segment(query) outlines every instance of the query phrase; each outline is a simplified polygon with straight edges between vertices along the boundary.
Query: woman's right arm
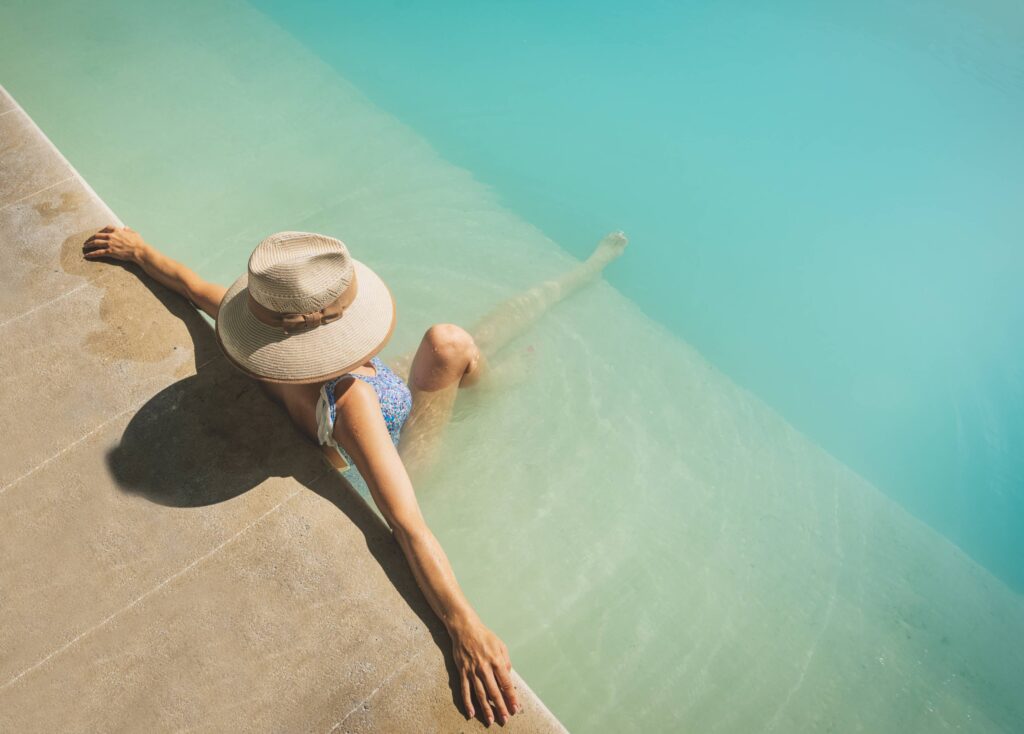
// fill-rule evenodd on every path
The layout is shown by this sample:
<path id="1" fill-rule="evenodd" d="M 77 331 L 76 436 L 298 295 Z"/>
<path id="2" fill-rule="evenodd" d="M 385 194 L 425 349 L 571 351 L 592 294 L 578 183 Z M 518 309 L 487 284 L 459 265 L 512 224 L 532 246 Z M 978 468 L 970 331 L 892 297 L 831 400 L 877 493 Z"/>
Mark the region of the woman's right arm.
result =
<path id="1" fill-rule="evenodd" d="M 220 304 L 227 289 L 222 286 L 204 280 L 188 267 L 164 255 L 143 240 L 138 233 L 127 227 L 118 228 L 108 225 L 90 237 L 83 245 L 84 258 L 91 260 L 107 257 L 135 263 L 155 280 L 189 300 L 216 320 Z"/>

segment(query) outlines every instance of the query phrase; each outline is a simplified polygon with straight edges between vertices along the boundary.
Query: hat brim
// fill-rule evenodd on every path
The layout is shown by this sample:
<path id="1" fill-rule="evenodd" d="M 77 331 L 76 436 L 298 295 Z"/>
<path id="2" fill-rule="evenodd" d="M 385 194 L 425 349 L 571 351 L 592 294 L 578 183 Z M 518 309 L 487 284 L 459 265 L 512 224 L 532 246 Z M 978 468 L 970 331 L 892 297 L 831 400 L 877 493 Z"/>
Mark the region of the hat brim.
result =
<path id="1" fill-rule="evenodd" d="M 353 259 L 358 286 L 356 298 L 346 309 L 340 319 L 306 331 L 287 335 L 278 327 L 268 325 L 257 319 L 248 306 L 247 274 L 240 277 L 228 290 L 221 303 L 216 322 L 216 333 L 219 344 L 231 363 L 250 376 L 270 382 L 305 384 L 325 381 L 346 373 L 368 361 L 382 349 L 392 334 L 396 318 L 396 304 L 384 281 L 366 265 Z"/>

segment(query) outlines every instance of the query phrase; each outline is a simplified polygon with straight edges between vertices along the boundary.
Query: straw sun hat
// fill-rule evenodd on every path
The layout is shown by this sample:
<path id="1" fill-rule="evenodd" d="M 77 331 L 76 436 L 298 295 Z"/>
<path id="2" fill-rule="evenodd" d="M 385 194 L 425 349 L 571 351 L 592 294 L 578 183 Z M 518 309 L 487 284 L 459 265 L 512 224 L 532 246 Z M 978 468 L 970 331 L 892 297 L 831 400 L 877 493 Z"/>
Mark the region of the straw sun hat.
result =
<path id="1" fill-rule="evenodd" d="M 393 331 L 396 313 L 394 301 L 386 285 L 369 267 L 352 258 L 343 242 L 323 235 L 299 232 L 282 232 L 269 236 L 256 247 L 249 260 L 247 272 L 230 287 L 222 300 L 216 323 L 218 341 L 230 361 L 247 374 L 269 382 L 292 383 L 321 382 L 343 374 L 365 363 L 382 349 Z"/>

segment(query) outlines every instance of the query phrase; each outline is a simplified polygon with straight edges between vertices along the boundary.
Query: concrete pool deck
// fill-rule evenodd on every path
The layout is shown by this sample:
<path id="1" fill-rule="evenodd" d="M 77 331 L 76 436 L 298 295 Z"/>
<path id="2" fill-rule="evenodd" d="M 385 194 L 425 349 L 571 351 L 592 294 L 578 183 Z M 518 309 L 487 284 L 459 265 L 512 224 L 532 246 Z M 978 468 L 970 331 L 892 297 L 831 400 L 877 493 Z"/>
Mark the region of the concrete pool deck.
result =
<path id="1" fill-rule="evenodd" d="M 119 265 L 82 262 L 79 248 L 88 232 L 118 220 L 0 86 L 0 242 L 4 256 L 0 302 L 2 338 L 0 482 L 0 731 L 178 731 L 451 732 L 481 730 L 480 721 L 464 721 L 454 701 L 448 638 L 419 591 L 398 547 L 377 515 L 323 461 L 249 381 L 226 364 L 205 321 L 181 300 Z M 511 732 L 559 732 L 565 729 L 517 676 L 523 711 L 504 727 Z"/>

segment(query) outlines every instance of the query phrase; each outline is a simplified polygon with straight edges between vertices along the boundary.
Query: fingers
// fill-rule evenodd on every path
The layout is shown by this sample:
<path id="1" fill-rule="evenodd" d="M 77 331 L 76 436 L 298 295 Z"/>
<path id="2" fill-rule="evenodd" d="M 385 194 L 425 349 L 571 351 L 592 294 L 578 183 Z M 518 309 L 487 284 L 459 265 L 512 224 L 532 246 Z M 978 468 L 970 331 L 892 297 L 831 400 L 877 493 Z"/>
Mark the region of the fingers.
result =
<path id="1" fill-rule="evenodd" d="M 461 691 L 465 710 L 467 718 L 472 718 L 475 714 L 475 713 L 472 703 L 470 684 L 465 671 L 460 672 L 461 686 Z"/>
<path id="2" fill-rule="evenodd" d="M 520 708 L 515 689 L 514 683 L 509 672 L 511 667 L 509 663 L 506 668 L 499 667 L 495 669 L 498 686 L 508 709 L 513 714 L 519 713 Z"/>
<path id="3" fill-rule="evenodd" d="M 108 225 L 91 235 L 87 241 L 96 240 L 103 240 L 107 239 L 116 231 L 115 227 Z"/>
<path id="4" fill-rule="evenodd" d="M 116 233 L 117 227 L 111 225 L 107 225 L 90 236 L 87 241 L 102 241 L 109 240 L 111 236 Z M 125 227 L 122 229 L 130 231 L 130 228 Z"/>
<path id="5" fill-rule="evenodd" d="M 83 244 L 83 251 L 86 252 L 92 249 L 101 248 L 107 248 L 111 244 L 110 235 L 105 233 L 97 233 L 86 240 Z"/>
<path id="6" fill-rule="evenodd" d="M 494 721 L 494 717 L 488 701 L 488 697 L 483 684 L 478 675 L 474 674 L 472 677 L 472 682 L 479 706 L 488 726 Z"/>
<path id="7" fill-rule="evenodd" d="M 82 246 L 83 252 L 87 252 L 91 250 L 100 249 L 105 249 L 109 247 L 109 240 L 105 239 L 97 239 L 95 235 L 84 242 Z"/>
<path id="8" fill-rule="evenodd" d="M 90 236 L 83 244 L 82 249 L 84 258 L 91 260 L 97 259 L 108 256 L 114 257 L 110 247 L 112 243 L 111 239 L 118 229 L 112 225 L 107 225 Z"/>
<path id="9" fill-rule="evenodd" d="M 483 672 L 484 683 L 489 696 L 492 701 L 497 712 L 499 722 L 503 725 L 508 721 L 509 714 L 504 697 L 495 679 L 493 668 L 485 668 Z"/>
<path id="10" fill-rule="evenodd" d="M 112 225 L 107 225 L 89 237 L 83 244 L 83 254 L 86 259 L 96 259 L 106 256 L 112 256 L 109 248 L 111 236 L 116 232 L 116 228 Z"/>

